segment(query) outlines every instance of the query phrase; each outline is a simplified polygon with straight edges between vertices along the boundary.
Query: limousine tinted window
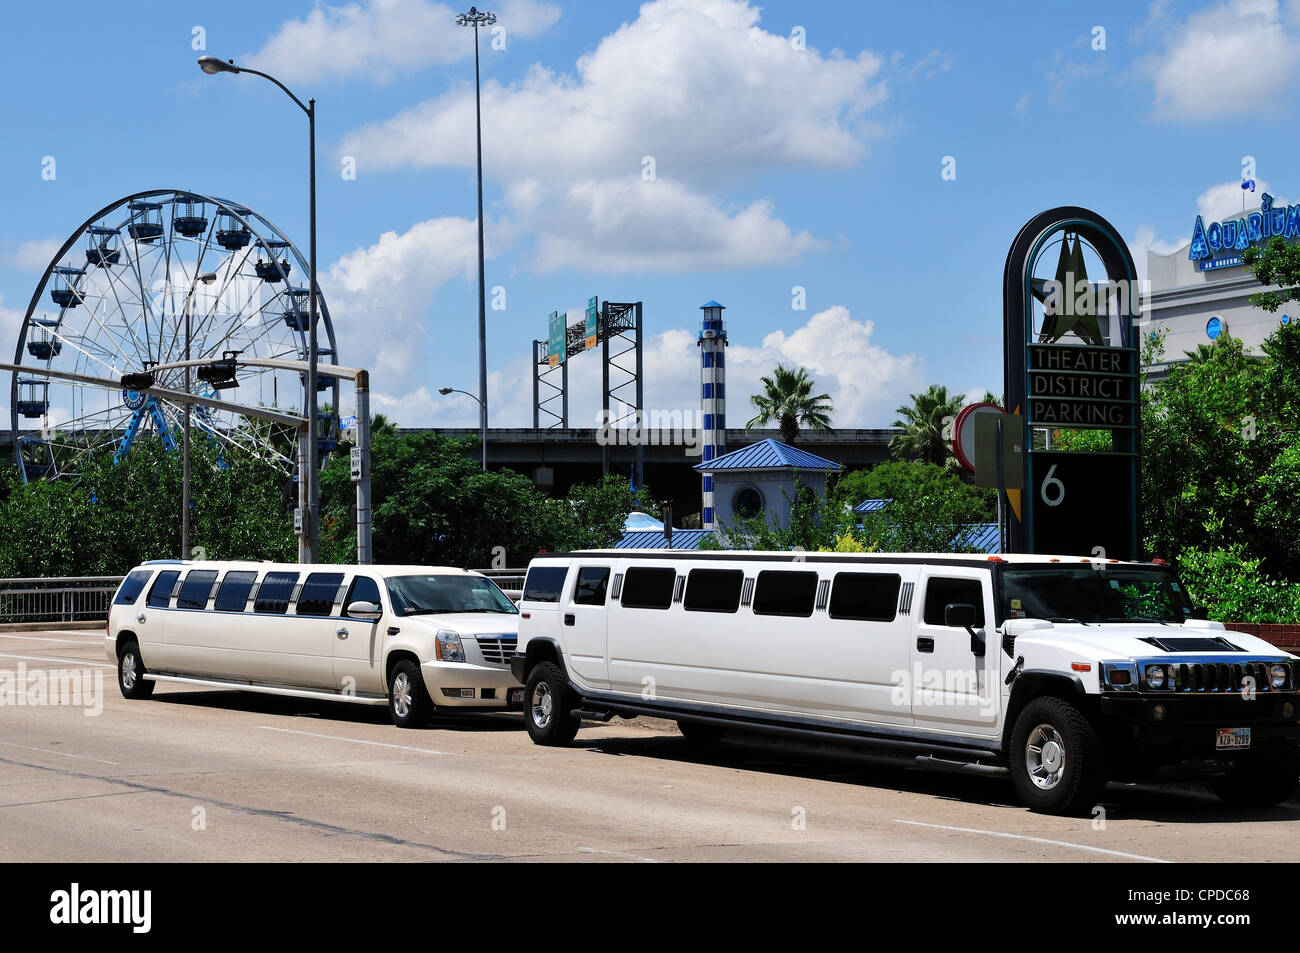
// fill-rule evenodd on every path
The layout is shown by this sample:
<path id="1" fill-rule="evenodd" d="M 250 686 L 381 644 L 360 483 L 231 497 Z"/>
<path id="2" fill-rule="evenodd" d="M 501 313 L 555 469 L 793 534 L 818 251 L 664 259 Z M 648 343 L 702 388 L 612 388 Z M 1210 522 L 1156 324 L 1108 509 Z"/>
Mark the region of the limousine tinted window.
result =
<path id="1" fill-rule="evenodd" d="M 167 608 L 170 602 L 171 593 L 175 583 L 179 576 L 179 571 L 164 571 L 159 574 L 150 588 L 146 601 L 147 606 L 155 608 Z"/>
<path id="2" fill-rule="evenodd" d="M 196 609 L 205 609 L 212 586 L 216 579 L 218 574 L 216 570 L 192 570 L 186 576 L 177 599 L 177 608 Z"/>
<path id="3" fill-rule="evenodd" d="M 895 618 L 901 579 L 898 574 L 842 572 L 835 575 L 828 612 L 832 618 L 865 621 L 891 621 Z"/>
<path id="4" fill-rule="evenodd" d="M 537 566 L 529 569 L 526 579 L 521 601 L 548 603 L 558 603 L 567 573 L 567 566 Z"/>
<path id="5" fill-rule="evenodd" d="M 757 577 L 753 606 L 754 614 L 807 617 L 812 615 L 818 582 L 818 573 L 809 571 L 761 571 Z"/>
<path id="6" fill-rule="evenodd" d="M 297 601 L 296 614 L 326 616 L 331 613 L 334 600 L 343 579 L 343 573 L 312 573 L 307 578 Z"/>
<path id="7" fill-rule="evenodd" d="M 954 603 L 965 603 L 974 605 L 976 609 L 975 627 L 982 627 L 984 623 L 984 611 L 981 580 L 977 579 L 966 579 L 935 577 L 929 579 L 926 585 L 926 593 L 923 619 L 926 625 L 946 625 L 944 617 L 946 605 Z"/>
<path id="8" fill-rule="evenodd" d="M 130 605 L 135 603 L 152 574 L 152 570 L 138 570 L 129 574 L 123 581 L 114 599 L 114 605 Z"/>
<path id="9" fill-rule="evenodd" d="M 693 569 L 688 576 L 684 604 L 685 610 L 734 613 L 738 610 L 741 590 L 744 579 L 743 570 Z"/>
<path id="10" fill-rule="evenodd" d="M 583 567 L 579 571 L 574 597 L 574 604 L 600 606 L 605 605 L 610 572 L 609 567 Z"/>
<path id="11" fill-rule="evenodd" d="M 286 610 L 299 576 L 297 572 L 268 572 L 260 586 L 255 603 L 255 612 L 284 614 Z"/>
<path id="12" fill-rule="evenodd" d="M 229 571 L 223 578 L 216 597 L 214 608 L 219 611 L 227 611 L 240 612 L 244 611 L 254 582 L 257 576 L 257 571 Z"/>
<path id="13" fill-rule="evenodd" d="M 676 577 L 676 570 L 672 568 L 650 567 L 634 567 L 627 570 L 622 586 L 621 601 L 623 606 L 631 608 L 668 609 L 671 604 Z"/>
<path id="14" fill-rule="evenodd" d="M 346 614 L 346 607 L 357 601 L 372 603 L 376 605 L 382 605 L 378 585 L 375 580 L 367 576 L 356 576 L 353 581 L 344 602 L 344 610 Z"/>

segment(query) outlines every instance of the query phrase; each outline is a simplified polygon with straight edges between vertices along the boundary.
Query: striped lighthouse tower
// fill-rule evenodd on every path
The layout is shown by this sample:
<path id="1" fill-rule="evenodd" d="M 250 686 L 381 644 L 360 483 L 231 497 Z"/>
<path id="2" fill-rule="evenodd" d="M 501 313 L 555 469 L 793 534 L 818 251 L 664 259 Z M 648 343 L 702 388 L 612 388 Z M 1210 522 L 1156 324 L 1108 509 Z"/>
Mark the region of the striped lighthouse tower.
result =
<path id="1" fill-rule="evenodd" d="M 725 352 L 727 337 L 722 316 L 724 306 L 712 300 L 701 306 L 703 317 L 698 342 L 701 352 L 702 444 L 702 462 L 706 463 L 725 453 Z M 707 530 L 716 529 L 712 473 L 704 473 L 702 477 L 702 527 Z"/>

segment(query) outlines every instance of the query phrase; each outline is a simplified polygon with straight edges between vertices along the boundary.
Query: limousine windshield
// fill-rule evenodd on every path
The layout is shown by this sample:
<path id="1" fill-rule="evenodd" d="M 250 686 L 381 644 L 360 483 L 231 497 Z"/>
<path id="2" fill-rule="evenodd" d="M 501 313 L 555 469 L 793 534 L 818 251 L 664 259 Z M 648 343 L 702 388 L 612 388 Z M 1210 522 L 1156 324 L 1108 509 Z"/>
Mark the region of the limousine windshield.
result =
<path id="1" fill-rule="evenodd" d="M 1080 622 L 1090 624 L 1112 622 L 1157 623 L 1184 623 L 1192 614 L 1191 602 L 1169 569 L 1113 565 L 1098 562 L 1075 564 L 1023 564 L 1004 567 L 1001 574 L 1002 614 L 1003 619 L 1029 618 L 1058 622 Z"/>
<path id="2" fill-rule="evenodd" d="M 505 594 L 489 579 L 475 576 L 427 575 L 405 575 L 385 578 L 394 613 L 401 615 L 466 613 L 490 613 L 515 614 L 519 611 Z"/>

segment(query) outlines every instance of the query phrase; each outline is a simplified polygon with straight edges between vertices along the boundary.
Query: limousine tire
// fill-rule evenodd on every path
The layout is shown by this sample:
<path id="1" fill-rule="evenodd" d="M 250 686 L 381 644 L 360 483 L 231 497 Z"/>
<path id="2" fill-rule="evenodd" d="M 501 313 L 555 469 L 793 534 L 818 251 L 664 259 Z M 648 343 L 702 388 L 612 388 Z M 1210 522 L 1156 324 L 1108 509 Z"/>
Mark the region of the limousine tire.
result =
<path id="1" fill-rule="evenodd" d="M 529 672 L 524 694 L 524 713 L 526 729 L 534 743 L 546 746 L 565 746 L 573 741 L 581 721 L 570 713 L 578 701 L 562 670 L 554 663 L 544 662 L 537 665 Z"/>
<path id="2" fill-rule="evenodd" d="M 118 654 L 118 680 L 121 693 L 126 699 L 147 699 L 153 694 L 156 683 L 152 680 L 143 678 L 147 671 L 142 660 L 137 641 L 129 640 L 122 645 Z"/>
<path id="3" fill-rule="evenodd" d="M 678 727 L 683 737 L 689 744 L 697 746 L 708 746 L 720 742 L 728 733 L 726 728 L 691 720 L 677 720 Z"/>
<path id="4" fill-rule="evenodd" d="M 1271 763 L 1254 763 L 1248 762 L 1237 767 L 1225 776 L 1213 779 L 1208 783 L 1211 790 L 1225 803 L 1235 807 L 1272 807 L 1290 798 L 1300 783 L 1300 769 L 1293 758 Z"/>
<path id="5" fill-rule="evenodd" d="M 390 677 L 389 704 L 390 717 L 398 728 L 417 728 L 427 723 L 432 716 L 434 705 L 428 694 L 419 665 L 408 659 L 403 659 L 394 666 Z"/>
<path id="6" fill-rule="evenodd" d="M 1079 814 L 1091 809 L 1105 784 L 1100 740 L 1094 727 L 1085 715 L 1067 701 L 1056 697 L 1045 696 L 1029 701 L 1017 717 L 1013 731 L 1010 764 L 1013 781 L 1020 797 L 1032 810 L 1053 814 Z"/>

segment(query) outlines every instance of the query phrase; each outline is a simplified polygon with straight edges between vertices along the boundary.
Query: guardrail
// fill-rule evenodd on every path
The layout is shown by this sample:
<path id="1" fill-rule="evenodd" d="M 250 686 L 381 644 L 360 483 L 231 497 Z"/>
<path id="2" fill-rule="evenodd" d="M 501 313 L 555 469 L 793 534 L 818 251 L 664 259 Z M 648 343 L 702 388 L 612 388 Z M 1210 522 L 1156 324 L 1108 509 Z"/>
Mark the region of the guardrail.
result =
<path id="1" fill-rule="evenodd" d="M 0 623 L 64 623 L 104 621 L 107 617 L 109 603 L 123 576 L 95 576 L 89 577 L 0 578 Z"/>
<path id="2" fill-rule="evenodd" d="M 106 620 L 110 601 L 124 576 L 89 576 L 85 577 L 41 577 L 0 579 L 0 624 L 93 622 Z M 479 571 L 488 576 L 515 602 L 521 598 L 526 569 L 484 569 Z"/>

